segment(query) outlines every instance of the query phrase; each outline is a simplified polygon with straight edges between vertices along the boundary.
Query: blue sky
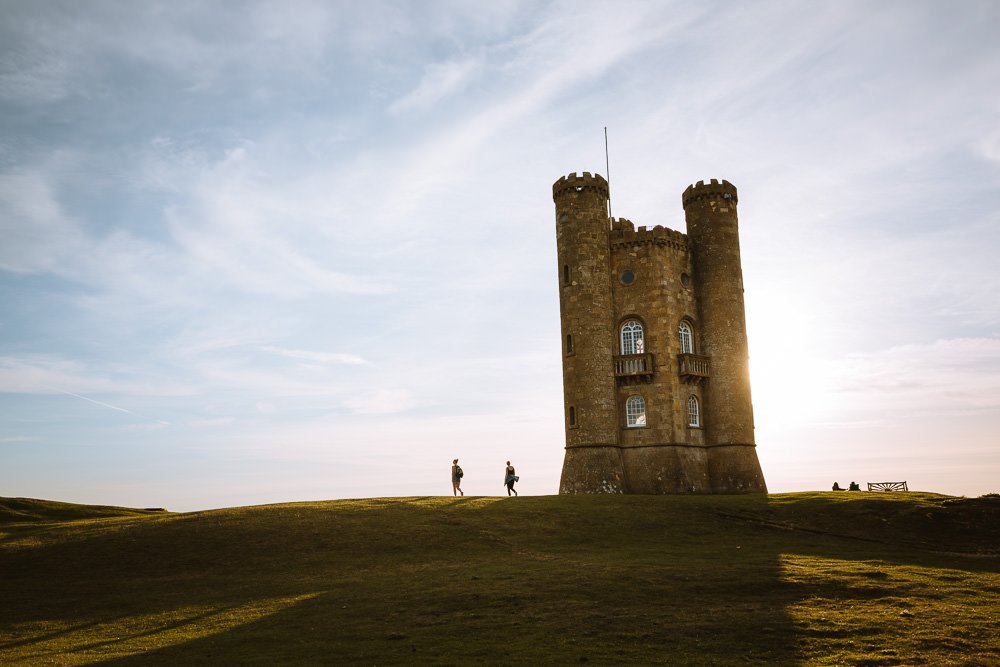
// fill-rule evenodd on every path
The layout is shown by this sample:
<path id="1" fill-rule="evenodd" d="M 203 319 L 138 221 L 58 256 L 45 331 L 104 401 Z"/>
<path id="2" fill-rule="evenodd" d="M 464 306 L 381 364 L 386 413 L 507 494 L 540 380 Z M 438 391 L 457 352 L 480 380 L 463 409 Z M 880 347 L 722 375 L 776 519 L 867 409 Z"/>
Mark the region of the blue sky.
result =
<path id="1" fill-rule="evenodd" d="M 1000 491 L 1000 45 L 1000 6 L 993 2 L 363 2 L 0 2 L 0 494 L 183 510 L 318 498 L 449 493 L 449 461 L 462 458 L 468 494 L 500 493 L 504 460 L 516 462 L 525 494 L 555 493 L 563 456 L 560 348 L 552 182 L 572 171 L 604 171 L 604 127 L 609 128 L 613 212 L 642 224 L 684 229 L 680 192 L 697 179 L 726 178 L 739 187 L 741 237 L 759 457 L 771 491 L 814 489 L 850 482 L 908 480 L 912 488 L 969 495 Z"/>

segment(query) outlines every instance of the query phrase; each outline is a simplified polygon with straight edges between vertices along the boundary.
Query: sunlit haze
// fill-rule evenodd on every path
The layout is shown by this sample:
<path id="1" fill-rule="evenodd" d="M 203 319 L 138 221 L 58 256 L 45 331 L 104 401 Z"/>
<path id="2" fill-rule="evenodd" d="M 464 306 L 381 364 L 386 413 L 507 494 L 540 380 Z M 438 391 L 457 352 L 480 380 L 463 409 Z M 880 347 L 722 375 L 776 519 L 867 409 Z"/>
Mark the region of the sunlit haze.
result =
<path id="1" fill-rule="evenodd" d="M 906 480 L 911 488 L 966 496 L 1000 491 L 1000 8 L 997 2 L 332 2 L 0 2 L 0 495 L 181 510 L 325 498 L 450 494 L 450 460 L 461 459 L 467 494 L 501 494 L 505 460 L 517 465 L 522 495 L 557 493 L 564 443 L 553 182 L 569 172 L 605 172 L 604 127 L 608 127 L 612 214 L 685 231 L 680 193 L 695 180 L 723 177 L 737 186 L 756 434 L 760 462 L 771 492 L 829 488 L 832 483 Z"/>

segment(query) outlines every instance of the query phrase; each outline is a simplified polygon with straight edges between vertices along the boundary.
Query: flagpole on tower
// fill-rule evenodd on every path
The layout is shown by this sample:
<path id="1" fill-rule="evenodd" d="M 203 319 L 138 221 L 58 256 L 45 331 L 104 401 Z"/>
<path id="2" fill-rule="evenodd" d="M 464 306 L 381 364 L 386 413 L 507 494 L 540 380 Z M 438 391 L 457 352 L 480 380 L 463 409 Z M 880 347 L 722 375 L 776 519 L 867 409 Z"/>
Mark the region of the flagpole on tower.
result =
<path id="1" fill-rule="evenodd" d="M 607 128 L 605 125 L 604 129 L 606 164 L 606 171 L 609 195 L 608 198 L 608 216 L 610 220 L 612 218 L 611 207 L 611 201 L 610 194 L 611 190 L 610 185 L 610 169 L 609 162 L 608 141 Z"/>

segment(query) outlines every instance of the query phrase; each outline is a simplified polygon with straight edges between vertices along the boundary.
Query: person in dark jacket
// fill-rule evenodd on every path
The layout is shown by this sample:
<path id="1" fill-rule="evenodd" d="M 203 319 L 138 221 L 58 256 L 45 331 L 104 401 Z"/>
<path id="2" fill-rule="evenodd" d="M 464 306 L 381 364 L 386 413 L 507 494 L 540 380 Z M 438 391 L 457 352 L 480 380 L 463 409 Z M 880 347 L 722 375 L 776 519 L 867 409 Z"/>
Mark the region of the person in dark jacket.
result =
<path id="1" fill-rule="evenodd" d="M 461 468 L 458 464 L 458 459 L 454 459 L 451 470 L 451 474 L 453 487 L 453 495 L 460 495 L 464 496 L 464 492 L 460 489 L 461 480 L 464 474 Z"/>
<path id="2" fill-rule="evenodd" d="M 508 496 L 513 492 L 514 497 L 518 495 L 517 491 L 514 489 L 514 485 L 519 479 L 519 477 L 515 475 L 515 468 L 512 466 L 510 461 L 506 461 L 506 465 L 504 483 L 507 488 Z"/>

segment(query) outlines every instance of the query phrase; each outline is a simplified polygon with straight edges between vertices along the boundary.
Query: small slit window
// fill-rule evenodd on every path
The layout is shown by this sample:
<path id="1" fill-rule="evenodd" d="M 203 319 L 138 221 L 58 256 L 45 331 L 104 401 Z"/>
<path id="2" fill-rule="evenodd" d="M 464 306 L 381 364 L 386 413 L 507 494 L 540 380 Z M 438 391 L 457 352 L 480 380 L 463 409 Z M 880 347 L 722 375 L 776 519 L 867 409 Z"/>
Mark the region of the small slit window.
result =
<path id="1" fill-rule="evenodd" d="M 627 399 L 626 404 L 627 427 L 630 428 L 642 427 L 646 426 L 646 409 L 643 397 L 639 396 L 632 396 Z"/>
<path id="2" fill-rule="evenodd" d="M 566 334 L 566 354 L 568 355 L 574 353 L 573 339 L 571 334 Z"/>
<path id="3" fill-rule="evenodd" d="M 700 414 L 700 406 L 697 397 L 691 395 L 688 400 L 688 423 L 689 427 L 701 427 Z"/>
<path id="4" fill-rule="evenodd" d="M 569 417 L 569 426 L 576 426 L 576 420 L 575 407 L 570 405 L 568 413 Z"/>
<path id="5" fill-rule="evenodd" d="M 680 350 L 682 354 L 694 354 L 693 333 L 692 327 L 689 322 L 685 321 L 681 321 L 679 325 L 679 334 Z"/>
<path id="6" fill-rule="evenodd" d="M 636 320 L 629 320 L 622 325 L 621 330 L 621 355 L 644 354 L 644 334 L 642 324 Z"/>
<path id="7" fill-rule="evenodd" d="M 570 285 L 570 268 L 568 264 L 563 266 L 563 281 L 564 285 Z"/>

